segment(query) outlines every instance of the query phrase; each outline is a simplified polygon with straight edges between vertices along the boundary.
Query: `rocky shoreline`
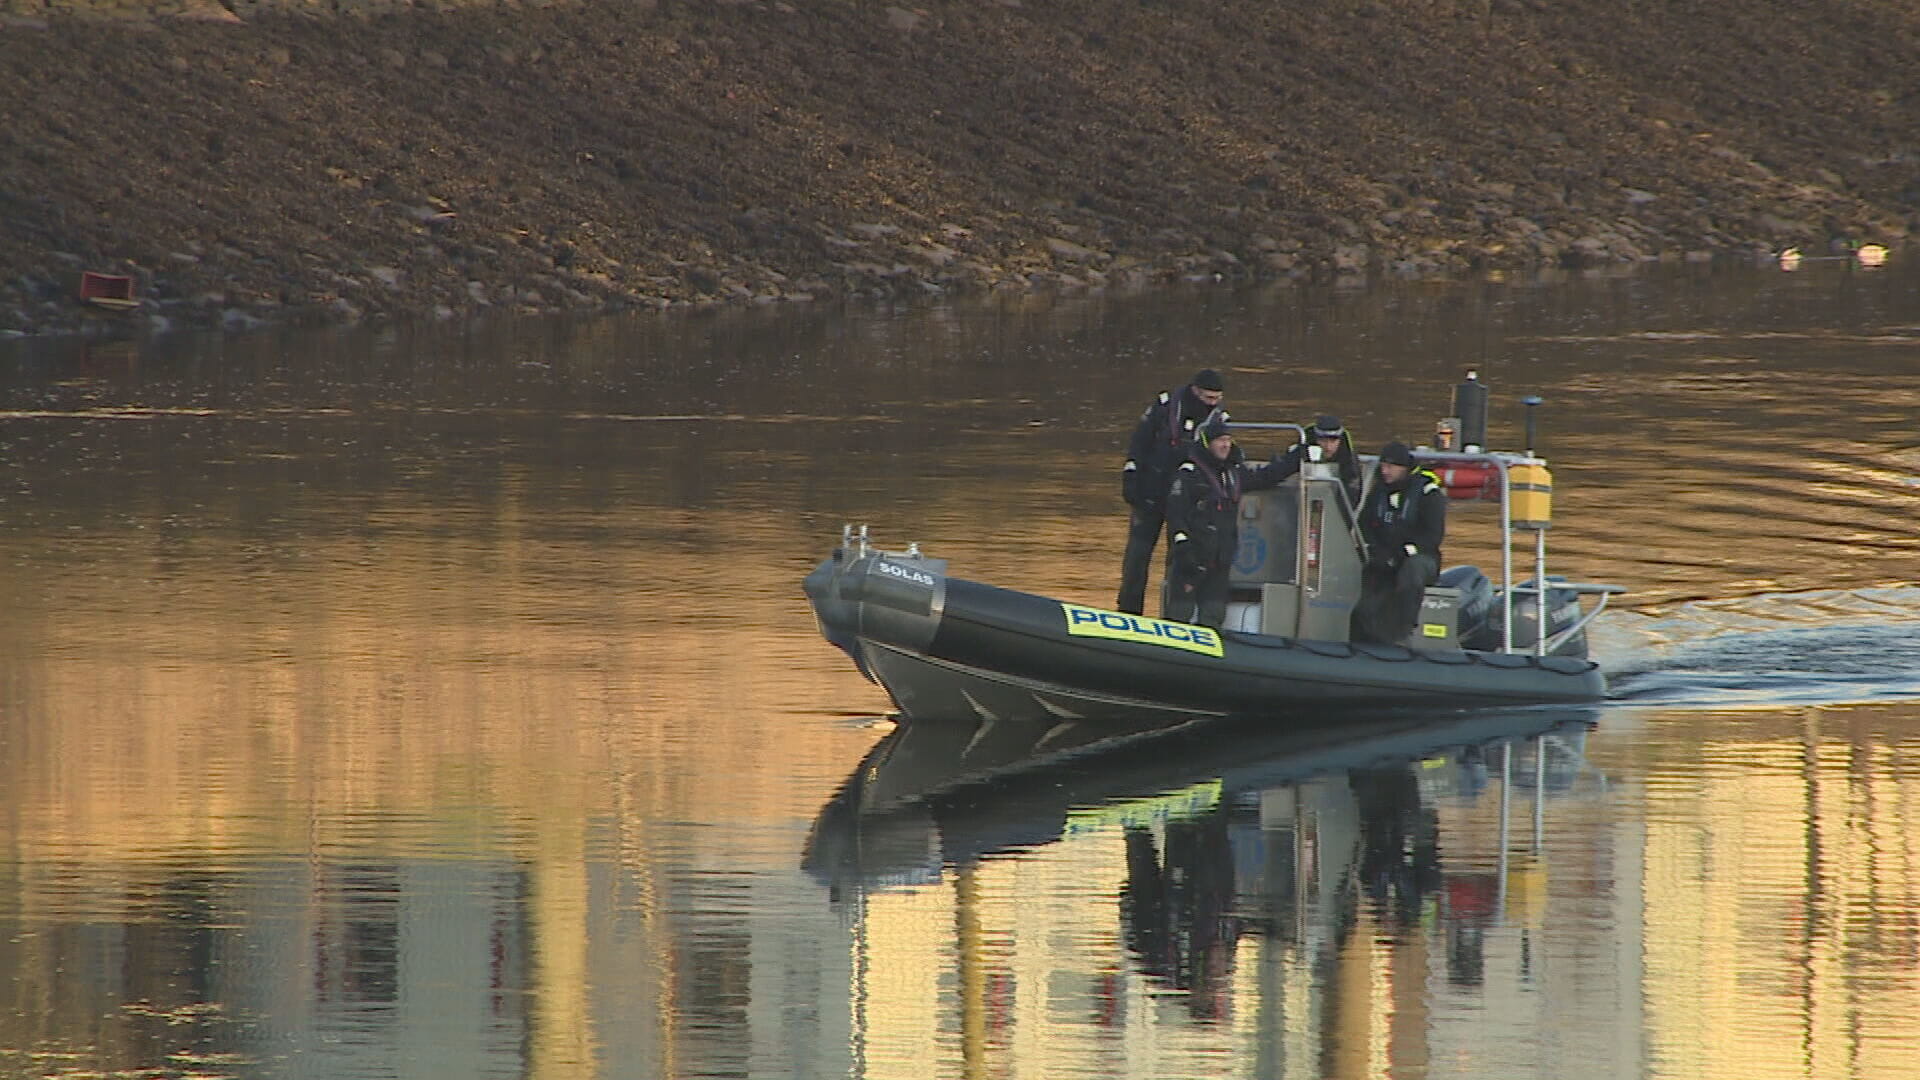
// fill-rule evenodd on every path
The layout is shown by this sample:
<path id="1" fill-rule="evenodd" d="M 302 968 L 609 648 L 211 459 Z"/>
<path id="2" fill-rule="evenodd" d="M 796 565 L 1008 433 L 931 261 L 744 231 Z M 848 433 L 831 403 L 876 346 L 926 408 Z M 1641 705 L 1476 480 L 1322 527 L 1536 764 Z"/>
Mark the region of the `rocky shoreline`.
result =
<path id="1" fill-rule="evenodd" d="M 661 308 L 1335 275 L 1450 275 L 1494 269 L 1813 254 L 1900 243 L 1920 224 L 1920 15 L 1890 0 L 1808 11 L 1752 0 L 1703 5 L 1601 2 L 1296 0 L 949 0 L 910 7 L 852 1 L 603 3 L 322 15 L 201 5 L 176 15 L 24 12 L 15 0 L 0 30 L 0 252 L 0 334 L 128 333 L 525 311 Z M 82 270 L 131 276 L 139 305 L 109 314 L 77 299 Z"/>

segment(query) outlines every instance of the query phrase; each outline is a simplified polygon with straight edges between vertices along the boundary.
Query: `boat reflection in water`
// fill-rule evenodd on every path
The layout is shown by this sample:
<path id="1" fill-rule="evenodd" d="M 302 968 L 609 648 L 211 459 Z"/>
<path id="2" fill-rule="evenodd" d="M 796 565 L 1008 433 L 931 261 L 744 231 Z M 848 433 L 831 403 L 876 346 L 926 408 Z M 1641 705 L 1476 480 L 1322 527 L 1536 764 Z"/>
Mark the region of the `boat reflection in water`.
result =
<path id="1" fill-rule="evenodd" d="M 946 1030 L 976 1064 L 1003 1053 L 1047 1074 L 1081 1071 L 1117 1052 L 1141 1076 L 1202 1067 L 1223 1053 L 1263 1076 L 1316 1075 L 1326 1054 L 1439 1054 L 1439 1046 L 1407 1050 L 1405 1029 L 1434 975 L 1457 987 L 1485 980 L 1487 935 L 1504 921 L 1536 918 L 1544 899 L 1543 829 L 1546 802 L 1558 793 L 1605 788 L 1581 756 L 1594 709 L 1553 708 L 1421 716 L 1404 712 L 1287 725 L 1202 721 L 1117 732 L 1107 724 L 941 723 L 905 720 L 874 748 L 817 817 L 802 861 L 854 924 L 854 994 L 869 1065 L 941 1052 L 927 1032 Z M 1150 1032 L 1167 1023 L 1202 1023 L 1216 1040 L 1202 1048 Z"/>

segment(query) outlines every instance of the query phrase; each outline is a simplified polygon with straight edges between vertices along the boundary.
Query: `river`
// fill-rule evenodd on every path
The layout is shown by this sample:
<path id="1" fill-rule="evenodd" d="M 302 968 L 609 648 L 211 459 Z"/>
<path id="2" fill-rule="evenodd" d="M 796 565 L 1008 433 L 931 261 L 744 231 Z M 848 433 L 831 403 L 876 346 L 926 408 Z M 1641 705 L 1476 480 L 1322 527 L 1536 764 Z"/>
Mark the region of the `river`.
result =
<path id="1" fill-rule="evenodd" d="M 1013 297 L 899 310 L 793 309 L 300 331 L 142 341 L 0 342 L 0 1076 L 354 1078 L 889 1077 L 1906 1078 L 1920 1055 L 1920 606 L 1920 268 L 1811 259 L 1797 270 L 1692 266 L 1480 280 Z M 1538 395 L 1537 447 L 1554 465 L 1553 571 L 1629 588 L 1594 637 L 1613 695 L 1595 709 L 1354 722 L 1321 715 L 1142 734 L 1104 750 L 1058 751 L 1095 737 L 906 724 L 816 631 L 798 583 L 849 522 L 949 559 L 964 576 L 1107 606 L 1125 537 L 1116 474 L 1127 429 L 1151 396 L 1205 365 L 1224 371 L 1236 419 L 1297 421 L 1336 412 L 1368 448 L 1427 437 L 1465 367 L 1493 388 L 1492 443 L 1519 448 L 1524 395 Z M 900 801 L 889 814 L 857 814 L 854 799 L 879 787 Z"/>

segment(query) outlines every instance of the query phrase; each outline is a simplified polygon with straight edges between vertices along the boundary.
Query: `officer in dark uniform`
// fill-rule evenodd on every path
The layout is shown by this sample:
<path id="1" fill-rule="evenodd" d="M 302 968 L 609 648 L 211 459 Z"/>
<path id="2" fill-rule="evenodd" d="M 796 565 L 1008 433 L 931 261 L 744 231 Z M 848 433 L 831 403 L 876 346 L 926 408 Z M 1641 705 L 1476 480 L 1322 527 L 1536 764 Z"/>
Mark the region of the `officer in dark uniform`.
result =
<path id="1" fill-rule="evenodd" d="M 1168 599 L 1164 618 L 1218 628 L 1224 621 L 1229 591 L 1231 566 L 1238 550 L 1238 508 L 1244 492 L 1275 487 L 1280 481 L 1278 464 L 1250 466 L 1233 440 L 1224 417 L 1216 417 L 1203 425 L 1186 458 L 1175 471 L 1166 499 L 1166 517 L 1170 540 L 1168 556 Z"/>
<path id="2" fill-rule="evenodd" d="M 1165 500 L 1173 472 L 1186 458 L 1197 429 L 1214 417 L 1226 419 L 1220 404 L 1224 397 L 1224 380 L 1216 370 L 1206 369 L 1197 372 L 1186 385 L 1161 395 L 1142 414 L 1131 437 L 1122 476 L 1122 494 L 1130 509 L 1130 524 L 1115 609 L 1126 613 L 1143 614 L 1147 581 L 1152 558 L 1165 518 Z"/>
<path id="3" fill-rule="evenodd" d="M 1309 447 L 1319 446 L 1320 451 L 1319 462 L 1336 464 L 1339 476 L 1347 492 L 1350 504 L 1357 507 L 1362 493 L 1362 476 L 1360 463 L 1352 445 L 1351 435 L 1336 416 L 1321 414 L 1305 431 L 1301 443 L 1275 458 L 1273 464 L 1279 469 L 1278 478 L 1283 480 L 1299 472 L 1301 465 L 1309 459 Z"/>
<path id="4" fill-rule="evenodd" d="M 1381 450 L 1375 479 L 1360 510 L 1360 529 L 1368 550 L 1361 593 L 1352 621 L 1352 640 L 1388 643 L 1402 642 L 1417 622 L 1425 588 L 1437 580 L 1445 531 L 1446 495 L 1437 474 L 1418 466 L 1408 445 L 1394 440 Z"/>

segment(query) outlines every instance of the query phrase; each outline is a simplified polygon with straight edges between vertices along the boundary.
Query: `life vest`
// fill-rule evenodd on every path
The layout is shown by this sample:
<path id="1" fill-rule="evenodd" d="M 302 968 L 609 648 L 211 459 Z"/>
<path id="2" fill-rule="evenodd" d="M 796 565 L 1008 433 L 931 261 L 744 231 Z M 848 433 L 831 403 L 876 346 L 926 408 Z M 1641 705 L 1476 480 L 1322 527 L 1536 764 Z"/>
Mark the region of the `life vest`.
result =
<path id="1" fill-rule="evenodd" d="M 1199 465 L 1198 470 L 1203 472 L 1213 497 L 1210 507 L 1217 512 L 1226 512 L 1237 506 L 1242 496 L 1242 480 L 1239 467 L 1229 459 L 1227 463 L 1217 463 L 1217 459 Z"/>
<path id="2" fill-rule="evenodd" d="M 1406 485 L 1400 489 L 1384 492 L 1373 508 L 1372 516 L 1375 524 L 1382 528 L 1390 528 L 1403 520 L 1410 526 L 1418 517 L 1419 500 L 1407 500 L 1405 495 L 1417 485 L 1423 497 L 1439 496 L 1447 491 L 1442 480 L 1435 472 L 1423 465 L 1410 470 Z"/>
<path id="3" fill-rule="evenodd" d="M 1165 407 L 1165 422 L 1162 434 L 1166 446 L 1178 450 L 1194 438 L 1196 432 L 1216 416 L 1225 421 L 1226 415 L 1219 405 L 1211 406 L 1206 415 L 1195 420 L 1189 419 L 1183 423 L 1183 410 L 1188 398 L 1188 386 L 1184 385 L 1160 396 L 1160 401 Z"/>

